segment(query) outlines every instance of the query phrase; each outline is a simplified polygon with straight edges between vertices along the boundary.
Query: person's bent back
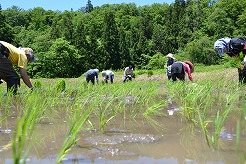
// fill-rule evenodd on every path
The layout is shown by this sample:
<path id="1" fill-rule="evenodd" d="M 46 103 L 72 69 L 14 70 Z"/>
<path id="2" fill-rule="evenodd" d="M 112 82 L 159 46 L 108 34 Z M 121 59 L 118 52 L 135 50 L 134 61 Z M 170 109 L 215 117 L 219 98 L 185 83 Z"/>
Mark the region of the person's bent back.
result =
<path id="1" fill-rule="evenodd" d="M 96 79 L 97 84 L 99 82 L 98 75 L 99 70 L 97 69 L 89 69 L 86 73 L 86 79 L 87 83 L 91 82 L 94 86 L 95 82 L 95 77 Z"/>
<path id="2" fill-rule="evenodd" d="M 12 94 L 16 94 L 18 89 L 18 86 L 20 86 L 20 78 L 19 76 L 13 68 L 13 65 L 16 65 L 19 69 L 21 77 L 23 81 L 29 88 L 33 88 L 32 84 L 29 78 L 26 69 L 28 61 L 29 62 L 35 61 L 37 59 L 34 57 L 33 50 L 30 48 L 18 48 L 9 43 L 2 41 L 0 41 L 0 79 L 6 81 L 7 85 L 7 91 L 9 92 L 10 91 L 14 93 Z"/>

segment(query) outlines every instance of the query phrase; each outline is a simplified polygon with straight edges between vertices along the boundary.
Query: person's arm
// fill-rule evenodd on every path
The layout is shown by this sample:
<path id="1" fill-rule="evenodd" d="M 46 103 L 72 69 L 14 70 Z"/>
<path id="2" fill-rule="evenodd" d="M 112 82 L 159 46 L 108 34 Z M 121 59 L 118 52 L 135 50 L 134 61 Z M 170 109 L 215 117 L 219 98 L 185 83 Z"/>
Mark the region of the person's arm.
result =
<path id="1" fill-rule="evenodd" d="M 193 82 L 193 80 L 190 70 L 186 73 L 188 73 L 188 76 L 191 82 Z"/>
<path id="2" fill-rule="evenodd" d="M 184 68 L 188 75 L 189 80 L 192 82 L 193 82 L 193 80 L 190 69 L 188 65 L 189 64 L 183 64 L 184 66 Z"/>
<path id="3" fill-rule="evenodd" d="M 33 88 L 32 84 L 28 76 L 26 69 L 22 68 L 20 68 L 20 73 L 21 77 L 23 80 L 23 81 L 29 88 Z"/>
<path id="4" fill-rule="evenodd" d="M 127 76 L 128 67 L 126 67 L 124 71 L 124 75 Z"/>
<path id="5" fill-rule="evenodd" d="M 99 81 L 98 77 L 98 73 L 96 71 L 96 80 L 97 84 Z"/>
<path id="6" fill-rule="evenodd" d="M 189 68 L 187 68 L 187 73 L 189 78 L 192 83 L 193 81 L 193 79 Z"/>

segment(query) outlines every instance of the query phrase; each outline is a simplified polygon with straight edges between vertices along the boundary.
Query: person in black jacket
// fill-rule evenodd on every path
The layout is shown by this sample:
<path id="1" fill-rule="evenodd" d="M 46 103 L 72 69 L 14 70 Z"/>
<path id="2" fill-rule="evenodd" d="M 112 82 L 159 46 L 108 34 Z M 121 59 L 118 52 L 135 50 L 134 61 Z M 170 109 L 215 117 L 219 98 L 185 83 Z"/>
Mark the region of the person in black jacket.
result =
<path id="1" fill-rule="evenodd" d="M 242 37 L 238 37 L 234 38 L 225 37 L 225 38 L 218 39 L 214 44 L 214 48 L 218 53 L 221 58 L 224 53 L 225 53 L 229 55 L 231 57 L 235 56 L 239 56 L 239 53 L 242 52 L 245 56 L 243 62 L 245 65 L 246 63 L 246 38 Z"/>
<path id="2" fill-rule="evenodd" d="M 221 58 L 224 53 L 225 53 L 229 55 L 231 57 L 239 57 L 239 54 L 242 52 L 244 56 L 244 58 L 242 62 L 242 65 L 239 69 L 238 67 L 238 72 L 239 82 L 242 83 L 246 83 L 246 38 L 244 37 L 240 37 L 232 38 L 226 37 L 224 38 L 218 39 L 214 44 L 214 48 L 218 53 Z"/>
<path id="3" fill-rule="evenodd" d="M 167 70 L 167 74 L 168 80 L 170 80 L 172 76 L 171 72 L 171 68 L 172 64 L 176 61 L 175 58 L 174 58 L 172 53 L 170 53 L 166 56 L 168 59 L 166 65 L 166 67 L 165 67 Z"/>

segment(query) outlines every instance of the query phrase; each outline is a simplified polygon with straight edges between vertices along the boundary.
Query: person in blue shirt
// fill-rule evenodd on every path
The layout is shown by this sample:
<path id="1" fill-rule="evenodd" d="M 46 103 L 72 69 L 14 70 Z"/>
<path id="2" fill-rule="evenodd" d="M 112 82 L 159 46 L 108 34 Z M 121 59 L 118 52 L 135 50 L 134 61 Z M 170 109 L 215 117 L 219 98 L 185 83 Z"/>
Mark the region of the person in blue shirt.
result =
<path id="1" fill-rule="evenodd" d="M 92 82 L 93 86 L 95 83 L 95 77 L 96 79 L 97 84 L 99 81 L 98 76 L 99 70 L 97 69 L 89 69 L 86 73 L 86 79 L 87 83 Z"/>

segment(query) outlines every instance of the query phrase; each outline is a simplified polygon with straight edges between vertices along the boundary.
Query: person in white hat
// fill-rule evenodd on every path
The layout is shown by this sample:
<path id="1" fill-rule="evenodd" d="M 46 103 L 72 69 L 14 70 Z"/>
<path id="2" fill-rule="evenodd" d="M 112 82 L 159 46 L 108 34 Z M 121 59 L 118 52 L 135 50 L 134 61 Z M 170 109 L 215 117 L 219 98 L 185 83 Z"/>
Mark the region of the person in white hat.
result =
<path id="1" fill-rule="evenodd" d="M 167 70 L 167 74 L 168 80 L 170 80 L 172 76 L 171 73 L 171 65 L 175 62 L 175 58 L 174 58 L 172 53 L 170 53 L 167 55 L 166 56 L 168 59 L 165 67 Z"/>
<path id="2" fill-rule="evenodd" d="M 97 84 L 99 81 L 98 76 L 99 70 L 97 69 L 89 69 L 86 73 L 86 79 L 87 83 L 91 82 L 94 86 L 95 82 L 95 77 L 96 79 Z"/>
<path id="3" fill-rule="evenodd" d="M 232 38 L 226 37 L 224 38 L 218 39 L 214 44 L 214 48 L 218 53 L 221 58 L 224 53 L 225 53 L 229 55 L 231 57 L 235 56 L 239 56 L 239 53 L 242 52 L 243 52 L 244 55 L 246 55 L 246 42 L 246 38 L 240 37 Z M 246 63 L 246 56 L 244 57 L 243 62 L 245 65 Z"/>
<path id="4" fill-rule="evenodd" d="M 22 78 L 24 83 L 30 88 L 33 89 L 33 86 L 29 78 L 26 70 L 27 66 L 27 63 L 30 62 L 36 61 L 36 59 L 31 48 L 18 48 L 9 43 L 8 43 L 4 41 L 0 41 L 0 79 L 4 80 L 7 84 L 7 91 L 13 93 L 14 95 L 17 94 L 18 87 L 20 86 L 20 78 L 19 76 L 13 68 L 13 65 L 16 65 L 19 69 L 21 78 Z"/>
<path id="5" fill-rule="evenodd" d="M 109 79 L 111 83 L 113 83 L 114 75 L 114 74 L 111 70 L 105 70 L 107 71 L 102 71 L 102 75 L 104 78 L 104 80 L 107 84 Z"/>

